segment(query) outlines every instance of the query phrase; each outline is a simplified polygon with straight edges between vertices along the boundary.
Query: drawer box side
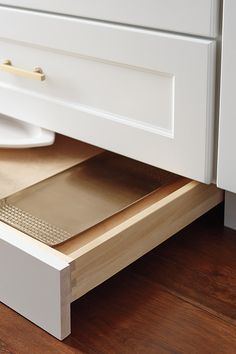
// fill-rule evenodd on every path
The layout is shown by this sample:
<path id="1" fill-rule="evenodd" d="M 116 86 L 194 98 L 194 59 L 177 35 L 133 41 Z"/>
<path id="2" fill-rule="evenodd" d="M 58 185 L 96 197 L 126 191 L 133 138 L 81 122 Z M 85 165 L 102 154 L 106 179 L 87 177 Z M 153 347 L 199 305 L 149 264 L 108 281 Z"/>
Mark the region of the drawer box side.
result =
<path id="1" fill-rule="evenodd" d="M 70 257 L 74 259 L 71 266 L 72 272 L 72 293 L 71 302 L 84 295 L 84 294 L 139 258 L 186 226 L 199 217 L 218 204 L 223 200 L 223 191 L 218 189 L 213 185 L 207 186 L 193 181 L 154 204 L 128 220 L 85 245 L 76 251 L 71 253 Z"/>

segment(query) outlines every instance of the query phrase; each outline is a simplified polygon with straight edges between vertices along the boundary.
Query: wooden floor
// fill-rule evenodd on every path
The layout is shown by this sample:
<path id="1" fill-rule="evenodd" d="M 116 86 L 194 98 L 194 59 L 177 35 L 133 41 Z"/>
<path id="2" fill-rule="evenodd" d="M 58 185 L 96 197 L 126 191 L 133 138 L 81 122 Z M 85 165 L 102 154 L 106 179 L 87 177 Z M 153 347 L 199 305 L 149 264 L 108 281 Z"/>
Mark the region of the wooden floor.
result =
<path id="1" fill-rule="evenodd" d="M 72 309 L 72 335 L 61 343 L 3 305 L 0 305 L 0 353 L 28 354 L 58 354 L 62 353 L 111 354 L 160 354 L 165 353 L 208 354 L 236 353 L 236 231 L 223 228 L 223 208 L 221 205 L 179 233 L 174 237 L 114 277 L 73 304 Z"/>

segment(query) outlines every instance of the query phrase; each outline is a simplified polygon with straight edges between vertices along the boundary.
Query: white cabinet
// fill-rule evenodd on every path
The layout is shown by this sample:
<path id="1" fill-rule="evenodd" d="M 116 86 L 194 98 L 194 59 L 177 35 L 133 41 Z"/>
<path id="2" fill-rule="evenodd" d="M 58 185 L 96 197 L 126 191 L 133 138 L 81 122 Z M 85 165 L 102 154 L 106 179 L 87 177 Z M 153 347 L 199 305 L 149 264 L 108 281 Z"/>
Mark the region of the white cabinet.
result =
<path id="1" fill-rule="evenodd" d="M 219 17 L 220 0 L 118 0 L 59 0 L 61 1 L 53 0 L 48 1 L 46 0 L 1 0 L 0 4 L 8 5 L 25 8 L 82 17 L 108 21 L 112 22 L 129 24 L 139 26 L 155 28 L 170 31 L 188 33 L 209 37 L 216 37 L 219 32 Z"/>
<path id="2" fill-rule="evenodd" d="M 236 229 L 236 148 L 236 141 L 235 137 L 236 125 L 236 110 L 235 106 L 236 96 L 235 88 L 236 76 L 236 71 L 235 67 L 236 59 L 236 44 L 235 40 L 236 32 L 236 2 L 233 0 L 224 0 L 223 19 L 222 48 L 221 88 L 220 101 L 219 143 L 218 154 L 217 185 L 226 190 L 225 213 L 225 225 Z"/>
<path id="3" fill-rule="evenodd" d="M 70 303 L 83 295 L 174 234 L 223 200 L 223 192 L 213 184 L 203 184 L 199 182 L 211 183 L 213 176 L 215 106 L 216 52 L 220 0 L 148 0 L 52 1 L 0 1 L 0 113 L 61 133 L 66 136 L 58 135 L 54 146 L 45 148 L 22 150 L 0 150 L 0 173 L 1 177 L 0 198 L 0 300 L 61 340 L 70 333 Z M 60 174 L 65 184 L 75 185 L 79 179 L 67 178 L 67 169 L 103 153 L 102 148 L 129 157 L 118 175 L 122 177 L 130 170 L 133 189 L 139 172 L 146 185 L 146 176 L 153 178 L 153 169 L 159 185 L 152 191 L 125 209 L 112 215 L 52 249 L 35 238 L 30 229 L 50 237 L 45 226 L 57 227 L 57 205 L 49 210 L 39 207 L 44 216 L 34 215 L 39 203 L 32 202 L 30 212 L 21 202 L 26 189 L 36 184 L 37 194 L 40 198 L 41 188 L 51 176 Z M 118 199 L 128 191 L 118 183 L 113 185 L 113 176 L 99 191 L 96 206 L 100 209 L 103 202 L 110 211 L 110 195 L 115 192 Z M 71 198 L 61 198 L 65 210 L 69 210 L 74 193 Z M 72 225 L 63 213 L 61 231 Z M 51 201 L 55 199 L 55 189 L 49 188 L 45 194 Z M 16 191 L 20 206 L 7 204 L 10 195 L 14 201 Z M 87 182 L 86 177 L 81 189 L 85 199 Z M 98 182 L 98 172 L 94 169 L 89 171 Z M 56 221 L 54 225 L 47 216 L 53 212 Z M 145 163 L 133 168 L 136 159 Z M 117 164 L 114 158 L 111 170 L 112 175 Z M 45 81 L 33 80 L 43 76 Z M 35 67 L 40 67 L 37 72 L 32 74 Z M 109 169 L 105 166 L 102 171 Z"/>
<path id="4" fill-rule="evenodd" d="M 159 32 L 59 16 L 12 9 L 0 8 L 0 61 L 10 59 L 13 65 L 19 68 L 31 70 L 36 66 L 42 67 L 47 80 L 40 82 L 18 76 L 8 72 L 0 71 L 0 112 L 13 117 L 18 118 L 109 150 L 196 180 L 208 183 L 212 182 L 215 76 L 215 58 L 216 44 L 214 40 L 202 39 Z"/>
<path id="5" fill-rule="evenodd" d="M 236 192 L 236 141 L 235 137 L 236 127 L 236 108 L 235 104 L 236 96 L 235 86 L 236 78 L 236 44 L 235 40 L 236 32 L 236 23 L 235 19 L 236 13 L 236 2 L 233 0 L 225 0 L 224 5 L 224 16 L 222 42 L 222 60 L 221 83 L 220 109 L 219 139 L 217 185 L 231 192 Z"/>

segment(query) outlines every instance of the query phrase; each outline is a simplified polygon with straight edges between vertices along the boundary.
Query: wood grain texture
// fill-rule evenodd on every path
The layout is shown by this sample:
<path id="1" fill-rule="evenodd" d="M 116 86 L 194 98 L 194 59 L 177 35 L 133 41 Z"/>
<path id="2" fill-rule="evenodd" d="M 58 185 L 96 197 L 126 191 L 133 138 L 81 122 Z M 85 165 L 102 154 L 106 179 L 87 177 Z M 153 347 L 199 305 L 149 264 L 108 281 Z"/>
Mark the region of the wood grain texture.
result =
<path id="1" fill-rule="evenodd" d="M 83 343 L 79 344 L 75 339 L 69 338 L 62 343 L 28 321 L 4 305 L 0 304 L 0 353 L 15 354 L 76 354 L 87 354 L 87 351 L 82 350 L 83 346 Z"/>
<path id="2" fill-rule="evenodd" d="M 103 234 L 98 236 L 96 233 L 94 239 L 89 238 L 89 241 L 80 248 L 75 240 L 76 246 L 74 252 L 69 253 L 70 258 L 75 261 L 71 263 L 72 273 L 71 277 L 72 287 L 72 296 L 71 301 L 75 300 L 125 267 L 164 241 L 223 200 L 223 191 L 219 190 L 213 185 L 208 186 L 195 182 L 189 182 L 151 205 Z"/>
<path id="3" fill-rule="evenodd" d="M 161 352 L 174 353 L 213 353 L 218 349 L 220 353 L 230 353 L 230 349 L 236 345 L 236 335 L 229 324 L 171 293 L 158 284 L 142 277 L 135 273 L 130 277 L 129 272 L 118 275 L 110 284 L 105 285 L 75 304 L 72 308 L 72 313 L 80 313 L 80 317 L 73 316 L 72 325 L 72 335 L 92 347 L 98 348 L 98 353 L 105 354 L 121 353 L 128 354 L 135 351 L 141 353 L 157 353 Z M 139 294 L 142 287 L 142 296 Z M 97 333 L 91 337 L 91 333 Z"/>
<path id="4" fill-rule="evenodd" d="M 236 345 L 236 324 L 233 319 L 235 312 L 235 301 L 231 289 L 236 285 L 236 262 L 235 258 L 236 246 L 236 232 L 223 227 L 223 209 L 221 205 L 201 218 L 172 238 L 136 262 L 102 285 L 95 289 L 72 305 L 72 335 L 63 342 L 58 341 L 5 306 L 0 304 L 0 353 L 17 354 L 75 354 L 128 354 L 132 353 L 169 354 L 177 353 L 186 354 L 193 353 L 210 354 L 214 353 L 229 354 L 234 354 Z M 190 268 L 191 276 L 178 274 L 176 267 L 183 273 L 185 268 Z M 211 282 L 210 286 L 206 286 L 207 282 L 201 281 L 204 273 Z M 164 270 L 163 264 L 170 264 L 164 275 L 159 274 Z M 216 308 L 215 294 L 218 294 L 218 305 Z M 227 307 L 223 298 L 229 298 Z M 208 298 L 206 305 L 205 297 L 206 293 Z M 167 282 L 162 281 L 167 276 Z"/>
<path id="5" fill-rule="evenodd" d="M 155 251 L 150 253 L 148 258 L 144 258 L 139 264 L 137 269 L 135 264 L 133 270 L 135 270 L 141 275 L 155 281 L 184 299 L 191 299 L 192 303 L 203 308 L 228 322 L 236 324 L 236 261 L 235 257 L 236 247 L 235 231 L 223 227 L 223 210 L 218 208 L 204 217 L 198 222 L 196 222 L 193 229 L 191 225 L 177 234 L 167 243 L 159 246 L 157 261 Z M 154 268 L 151 266 L 154 262 L 158 265 Z"/>

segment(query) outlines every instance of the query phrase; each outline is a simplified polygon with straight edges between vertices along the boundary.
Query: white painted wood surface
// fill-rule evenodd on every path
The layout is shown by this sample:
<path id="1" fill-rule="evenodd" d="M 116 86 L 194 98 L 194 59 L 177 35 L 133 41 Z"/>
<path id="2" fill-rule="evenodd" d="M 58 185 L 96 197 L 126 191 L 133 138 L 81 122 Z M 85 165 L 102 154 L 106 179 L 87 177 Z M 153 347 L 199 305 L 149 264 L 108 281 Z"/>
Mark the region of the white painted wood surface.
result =
<path id="1" fill-rule="evenodd" d="M 2 4 L 52 12 L 97 19 L 114 22 L 131 24 L 133 25 L 149 27 L 172 31 L 195 34 L 203 36 L 215 37 L 219 30 L 219 8 L 220 0 L 118 0 L 59 0 L 61 1 L 53 0 L 1 0 L 0 4 Z"/>
<path id="2" fill-rule="evenodd" d="M 236 230 L 236 194 L 234 193 L 229 192 L 225 192 L 225 221 L 224 219 L 225 226 L 230 228 Z"/>
<path id="3" fill-rule="evenodd" d="M 52 145 L 55 140 L 55 133 L 41 128 L 37 126 L 4 116 L 0 114 L 0 148 L 28 148 L 35 147 Z"/>
<path id="4" fill-rule="evenodd" d="M 236 141 L 235 137 L 236 127 L 236 92 L 235 88 L 236 76 L 236 42 L 235 38 L 236 32 L 236 0 L 225 0 L 224 3 L 223 29 L 222 42 L 222 61 L 221 84 L 220 109 L 219 137 L 218 160 L 217 186 L 225 189 L 228 191 L 236 193 Z"/>
<path id="5" fill-rule="evenodd" d="M 29 237 L 5 224 L 0 221 L 0 301 L 16 311 L 45 330 L 59 339 L 63 339 L 70 334 L 70 295 L 71 291 L 69 258 Z"/>
<path id="6" fill-rule="evenodd" d="M 26 11 L 0 8 L 0 60 L 10 59 L 14 65 L 28 69 L 38 66 L 42 67 L 46 75 L 45 82 L 37 82 L 0 72 L 0 112 L 18 118 L 115 152 L 203 182 L 212 182 L 212 167 L 215 77 L 215 41 L 193 38 L 134 28 L 101 23 Z"/>

